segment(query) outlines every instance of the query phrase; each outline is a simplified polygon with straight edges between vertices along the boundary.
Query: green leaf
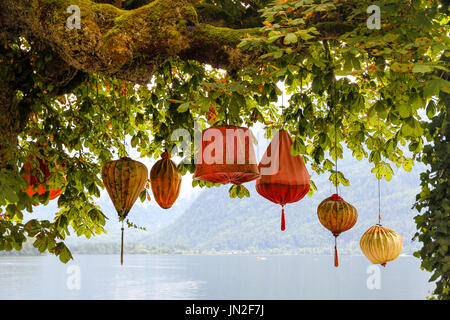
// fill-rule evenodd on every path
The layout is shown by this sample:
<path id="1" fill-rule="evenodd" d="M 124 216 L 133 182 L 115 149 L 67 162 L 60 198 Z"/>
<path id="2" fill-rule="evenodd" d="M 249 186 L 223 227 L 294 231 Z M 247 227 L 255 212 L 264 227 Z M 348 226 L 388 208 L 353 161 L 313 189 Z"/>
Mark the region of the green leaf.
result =
<path id="1" fill-rule="evenodd" d="M 229 194 L 230 198 L 236 198 L 238 195 L 238 190 L 237 185 L 232 185 L 234 186 L 231 186 L 229 190 Z"/>
<path id="2" fill-rule="evenodd" d="M 147 190 L 144 188 L 139 195 L 140 200 L 141 202 L 145 202 L 145 201 L 147 197 Z"/>
<path id="3" fill-rule="evenodd" d="M 412 67 L 412 72 L 417 73 L 424 73 L 431 72 L 435 69 L 433 67 L 423 64 L 415 64 L 413 68 Z"/>
<path id="4" fill-rule="evenodd" d="M 440 91 L 441 90 L 445 92 L 448 93 L 450 92 L 450 87 L 449 82 L 442 79 L 433 79 L 428 81 L 424 84 L 424 93 L 425 97 L 439 96 L 438 95 Z"/>
<path id="5" fill-rule="evenodd" d="M 313 38 L 314 38 L 316 37 L 312 35 L 310 34 L 309 34 L 307 30 L 299 30 L 298 33 L 300 36 L 302 40 L 307 41 Z"/>
<path id="6" fill-rule="evenodd" d="M 345 186 L 350 186 L 350 183 L 348 179 L 344 177 L 343 173 L 339 171 L 338 174 L 338 178 L 340 183 L 341 183 Z"/>
<path id="7" fill-rule="evenodd" d="M 178 112 L 183 113 L 187 111 L 188 110 L 191 103 L 189 102 L 185 102 L 181 104 L 180 104 L 177 109 Z"/>
<path id="8" fill-rule="evenodd" d="M 306 152 L 306 147 L 302 139 L 298 137 L 295 137 L 294 143 L 292 145 L 290 151 L 292 155 L 296 156 L 300 154 L 305 154 Z"/>
<path id="9" fill-rule="evenodd" d="M 285 36 L 284 40 L 284 44 L 289 45 L 287 44 L 297 43 L 298 41 L 297 35 L 294 33 L 289 33 Z"/>
<path id="10" fill-rule="evenodd" d="M 401 117 L 403 118 L 407 118 L 407 117 L 411 116 L 411 109 L 409 105 L 405 103 L 400 103 L 397 108 Z"/>
<path id="11" fill-rule="evenodd" d="M 375 110 L 379 116 L 379 117 L 383 119 L 386 118 L 387 114 L 387 109 L 384 103 L 380 101 L 377 101 L 374 106 Z"/>
<path id="12" fill-rule="evenodd" d="M 432 100 L 430 100 L 427 105 L 426 110 L 427 117 L 430 119 L 432 119 L 436 113 L 436 105 L 434 101 Z"/>

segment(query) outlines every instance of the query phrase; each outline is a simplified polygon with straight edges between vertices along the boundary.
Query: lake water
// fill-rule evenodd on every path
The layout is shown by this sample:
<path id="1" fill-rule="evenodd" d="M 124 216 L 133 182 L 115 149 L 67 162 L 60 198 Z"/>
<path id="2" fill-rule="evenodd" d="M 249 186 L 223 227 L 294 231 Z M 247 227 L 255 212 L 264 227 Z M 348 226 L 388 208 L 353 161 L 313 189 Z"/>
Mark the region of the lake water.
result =
<path id="1" fill-rule="evenodd" d="M 0 257 L 0 299 L 210 299 L 404 299 L 426 299 L 435 285 L 427 282 L 431 274 L 420 270 L 420 261 L 413 257 L 402 256 L 385 267 L 373 266 L 365 257 L 340 255 L 340 268 L 333 267 L 333 256 L 298 255 L 276 256 L 269 255 L 261 257 L 241 255 L 126 255 L 124 265 L 120 266 L 120 257 L 113 255 L 80 255 L 66 265 L 61 263 L 53 256 L 29 257 Z"/>

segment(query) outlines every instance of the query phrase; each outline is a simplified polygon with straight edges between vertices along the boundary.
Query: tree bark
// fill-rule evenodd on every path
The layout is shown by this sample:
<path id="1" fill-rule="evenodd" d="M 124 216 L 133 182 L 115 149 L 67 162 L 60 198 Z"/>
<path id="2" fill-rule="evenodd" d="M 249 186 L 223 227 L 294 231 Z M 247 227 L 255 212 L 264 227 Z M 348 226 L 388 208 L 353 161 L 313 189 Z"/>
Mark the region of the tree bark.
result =
<path id="1" fill-rule="evenodd" d="M 245 34 L 258 33 L 260 27 L 239 29 L 222 26 L 226 18 L 214 25 L 210 18 L 199 17 L 196 8 L 198 0 L 156 0 L 132 10 L 124 10 L 117 7 L 118 3 L 112 0 L 1 0 L 0 5 L 0 30 L 15 30 L 19 36 L 39 39 L 70 66 L 87 73 L 96 73 L 142 84 L 149 83 L 158 66 L 169 58 L 176 57 L 195 60 L 219 68 L 230 70 L 238 69 L 254 60 L 257 53 L 242 52 L 237 46 Z M 322 34 L 317 40 L 335 37 L 348 31 L 353 27 L 343 23 L 342 17 L 337 17 L 335 21 L 325 22 L 313 19 L 308 19 Z M 71 14 L 66 8 L 73 5 L 79 6 L 81 14 L 81 29 L 69 29 L 66 23 Z"/>
<path id="2" fill-rule="evenodd" d="M 24 37 L 31 36 L 44 42 L 68 64 L 87 73 L 98 73 L 108 76 L 112 76 L 139 83 L 148 83 L 159 65 L 170 57 L 197 58 L 201 62 L 210 64 L 215 67 L 230 69 L 239 68 L 246 55 L 235 48 L 244 34 L 256 30 L 223 28 L 216 30 L 214 26 L 199 23 L 194 5 L 186 0 L 157 0 L 134 10 L 123 10 L 109 4 L 102 4 L 87 0 L 1 0 L 0 10 L 5 18 L 3 22 L 4 26 L 13 27 L 21 30 Z M 79 6 L 81 13 L 81 29 L 71 29 L 67 27 L 66 22 L 70 15 L 66 11 L 71 4 Z M 205 42 L 208 48 L 201 54 L 194 54 L 205 49 Z"/>
<path id="3" fill-rule="evenodd" d="M 11 169 L 15 167 L 13 160 L 14 160 L 14 152 L 17 147 L 19 133 L 22 131 L 26 122 L 21 115 L 18 101 L 16 97 L 16 90 L 2 86 L 0 89 L 0 168 L 9 168 Z"/>

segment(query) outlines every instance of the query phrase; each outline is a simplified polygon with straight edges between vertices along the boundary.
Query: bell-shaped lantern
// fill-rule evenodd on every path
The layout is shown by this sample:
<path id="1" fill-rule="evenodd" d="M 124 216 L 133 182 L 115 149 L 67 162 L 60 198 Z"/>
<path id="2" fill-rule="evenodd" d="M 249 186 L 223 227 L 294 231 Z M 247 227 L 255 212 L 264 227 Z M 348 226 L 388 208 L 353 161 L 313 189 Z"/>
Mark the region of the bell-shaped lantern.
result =
<path id="1" fill-rule="evenodd" d="M 293 203 L 302 199 L 308 192 L 310 188 L 310 177 L 305 165 L 300 155 L 294 156 L 291 154 L 290 150 L 293 143 L 292 139 L 285 130 L 281 130 L 275 134 L 264 155 L 259 165 L 261 177 L 256 182 L 256 189 L 259 194 L 269 200 L 282 206 L 281 225 L 281 230 L 285 231 L 285 223 L 284 206 L 288 203 Z"/>
<path id="2" fill-rule="evenodd" d="M 360 240 L 360 247 L 365 256 L 374 264 L 380 264 L 384 267 L 387 262 L 391 261 L 397 258 L 401 254 L 403 244 L 401 235 L 390 229 L 379 224 L 377 224 L 368 229 L 363 235 Z"/>
<path id="3" fill-rule="evenodd" d="M 212 127 L 207 129 L 202 132 L 202 144 L 199 153 L 194 174 L 194 179 L 216 183 L 229 183 L 237 185 L 259 178 L 259 172 L 254 151 L 251 132 L 248 128 L 233 126 L 220 126 L 218 127 Z"/>
<path id="4" fill-rule="evenodd" d="M 165 152 L 161 155 L 162 159 L 158 160 L 153 166 L 150 172 L 150 178 L 152 189 L 152 191 L 156 201 L 161 208 L 166 209 L 170 208 L 179 196 L 182 177 L 178 170 L 176 165 L 170 158 L 169 152 Z"/>
<path id="5" fill-rule="evenodd" d="M 355 225 L 358 215 L 356 208 L 342 199 L 338 194 L 333 194 L 332 196 L 325 199 L 320 203 L 317 209 L 317 213 L 319 220 L 324 227 L 331 231 L 335 239 L 335 247 L 334 264 L 336 268 L 339 265 L 338 260 L 337 246 L 336 244 L 337 238 L 341 233 L 350 229 Z"/>
<path id="6" fill-rule="evenodd" d="M 127 157 L 124 157 L 120 159 L 106 163 L 102 169 L 102 179 L 109 195 L 122 222 L 121 253 L 121 264 L 123 264 L 123 244 L 124 232 L 123 221 L 128 214 L 148 180 L 148 171 L 145 165 L 137 161 L 131 159 Z"/>

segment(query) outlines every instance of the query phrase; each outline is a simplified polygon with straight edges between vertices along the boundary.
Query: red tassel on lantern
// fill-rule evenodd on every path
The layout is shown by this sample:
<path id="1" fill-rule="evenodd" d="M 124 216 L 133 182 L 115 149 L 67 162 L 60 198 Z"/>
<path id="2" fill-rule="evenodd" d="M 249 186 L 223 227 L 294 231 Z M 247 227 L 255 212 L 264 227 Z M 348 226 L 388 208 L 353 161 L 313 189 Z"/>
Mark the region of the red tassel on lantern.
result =
<path id="1" fill-rule="evenodd" d="M 199 155 L 194 175 L 194 179 L 216 183 L 229 183 L 237 185 L 259 178 L 259 172 L 253 147 L 251 133 L 248 128 L 232 126 L 221 126 L 219 127 L 212 127 L 203 131 L 202 136 L 202 148 Z"/>
<path id="2" fill-rule="evenodd" d="M 261 176 L 256 182 L 256 189 L 259 194 L 269 200 L 282 206 L 281 230 L 285 231 L 285 225 L 284 204 L 296 202 L 302 199 L 308 192 L 310 188 L 310 177 L 305 165 L 300 155 L 294 156 L 289 152 L 293 143 L 292 139 L 286 131 L 282 130 L 277 132 L 266 151 L 259 165 Z"/>
<path id="3" fill-rule="evenodd" d="M 338 260 L 338 256 L 337 247 L 335 244 L 335 249 L 334 262 L 334 266 L 337 267 L 339 266 Z"/>

